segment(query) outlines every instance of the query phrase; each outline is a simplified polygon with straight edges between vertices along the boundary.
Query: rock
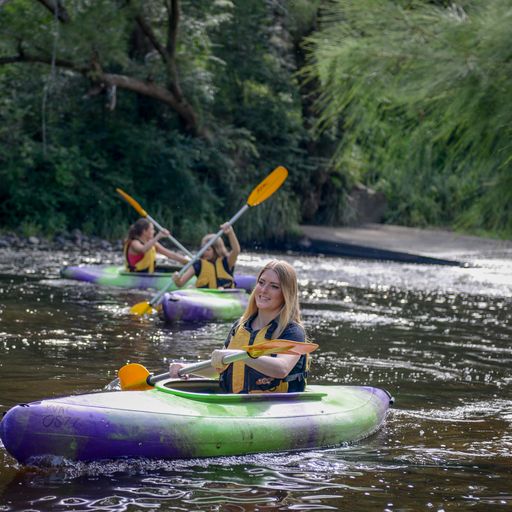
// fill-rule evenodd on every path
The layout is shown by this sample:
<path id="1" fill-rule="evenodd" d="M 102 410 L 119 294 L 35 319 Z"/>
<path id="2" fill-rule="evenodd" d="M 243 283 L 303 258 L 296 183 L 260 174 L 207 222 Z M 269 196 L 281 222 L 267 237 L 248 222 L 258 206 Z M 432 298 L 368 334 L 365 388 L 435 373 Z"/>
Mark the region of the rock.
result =
<path id="1" fill-rule="evenodd" d="M 298 246 L 303 249 L 306 250 L 311 248 L 312 244 L 311 240 L 309 238 L 305 237 L 301 237 L 299 241 L 298 242 Z"/>
<path id="2" fill-rule="evenodd" d="M 347 201 L 346 223 L 350 225 L 357 225 L 369 223 L 381 223 L 387 204 L 385 196 L 382 192 L 378 192 L 360 184 L 354 186 L 349 195 Z"/>
<path id="3" fill-rule="evenodd" d="M 83 237 L 82 232 L 78 229 L 73 229 L 71 233 L 72 240 L 78 245 L 80 245 L 82 241 Z"/>
<path id="4" fill-rule="evenodd" d="M 60 249 L 64 248 L 67 244 L 68 243 L 66 238 L 62 235 L 58 235 L 54 237 L 54 243 L 58 249 Z"/>

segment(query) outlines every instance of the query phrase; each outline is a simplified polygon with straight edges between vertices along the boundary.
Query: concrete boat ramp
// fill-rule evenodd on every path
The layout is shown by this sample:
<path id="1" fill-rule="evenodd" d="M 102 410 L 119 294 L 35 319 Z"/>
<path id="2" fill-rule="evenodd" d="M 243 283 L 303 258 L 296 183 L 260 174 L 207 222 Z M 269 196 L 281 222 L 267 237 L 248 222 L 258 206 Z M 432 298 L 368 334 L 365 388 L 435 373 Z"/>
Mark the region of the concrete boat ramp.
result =
<path id="1" fill-rule="evenodd" d="M 498 240 L 458 234 L 450 231 L 431 229 L 419 229 L 393 225 L 375 224 L 365 224 L 357 227 L 336 227 L 305 225 L 300 226 L 303 235 L 298 244 L 297 250 L 353 258 L 376 259 L 413 263 L 460 266 L 467 266 L 472 257 L 512 257 L 512 240 Z"/>

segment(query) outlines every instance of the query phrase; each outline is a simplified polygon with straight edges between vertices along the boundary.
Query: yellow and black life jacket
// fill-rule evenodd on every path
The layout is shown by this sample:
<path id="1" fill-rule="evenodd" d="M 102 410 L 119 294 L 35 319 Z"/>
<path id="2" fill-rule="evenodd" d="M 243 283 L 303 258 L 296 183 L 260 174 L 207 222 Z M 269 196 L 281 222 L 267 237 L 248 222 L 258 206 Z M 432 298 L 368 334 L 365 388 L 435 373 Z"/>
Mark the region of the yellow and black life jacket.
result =
<path id="1" fill-rule="evenodd" d="M 125 243 L 123 252 L 124 252 L 125 265 L 127 270 L 131 272 L 147 272 L 151 273 L 155 271 L 156 252 L 156 248 L 153 246 L 137 260 L 135 264 L 131 263 L 128 256 L 128 251 L 132 240 L 130 240 Z"/>
<path id="2" fill-rule="evenodd" d="M 237 361 L 229 365 L 227 369 L 221 374 L 221 386 L 226 393 L 260 393 L 277 392 L 281 393 L 303 391 L 305 390 L 308 366 L 308 356 L 303 354 L 288 376 L 283 379 L 269 377 L 246 365 L 244 361 Z M 235 324 L 231 332 L 232 336 L 226 348 L 231 349 L 239 349 L 244 346 L 251 345 L 270 339 L 277 325 L 275 320 L 261 330 L 252 332 L 243 325 Z"/>
<path id="3" fill-rule="evenodd" d="M 197 275 L 196 286 L 198 288 L 205 288 L 216 289 L 220 287 L 227 288 L 234 288 L 235 286 L 233 274 L 234 269 L 228 270 L 228 260 L 226 256 L 222 258 L 217 258 L 214 263 L 208 261 L 204 259 L 200 259 L 194 266 Z"/>

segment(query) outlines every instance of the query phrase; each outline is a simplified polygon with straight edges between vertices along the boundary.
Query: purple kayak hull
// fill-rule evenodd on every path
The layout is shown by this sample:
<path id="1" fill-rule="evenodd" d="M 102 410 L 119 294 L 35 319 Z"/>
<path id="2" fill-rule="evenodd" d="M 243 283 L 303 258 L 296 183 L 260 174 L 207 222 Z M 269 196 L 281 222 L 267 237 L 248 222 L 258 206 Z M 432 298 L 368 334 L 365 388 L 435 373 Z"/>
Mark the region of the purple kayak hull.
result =
<path id="1" fill-rule="evenodd" d="M 249 296 L 244 289 L 221 290 L 183 289 L 164 294 L 161 304 L 161 317 L 166 323 L 170 323 L 178 321 L 189 322 L 197 322 L 224 321 L 233 320 L 241 316 L 248 302 Z"/>
<path id="2" fill-rule="evenodd" d="M 324 448 L 361 440 L 375 432 L 382 426 L 391 402 L 391 396 L 383 389 L 360 386 L 308 386 L 307 392 L 282 394 L 228 395 L 218 393 L 218 383 L 211 381 L 201 381 L 201 392 L 196 387 L 179 389 L 179 386 L 197 386 L 197 381 L 176 384 L 165 380 L 154 389 L 146 391 L 103 392 L 45 400 L 16 406 L 7 412 L 0 423 L 0 437 L 7 451 L 22 464 L 60 464 L 62 459 L 87 461 L 137 457 L 167 459 L 242 455 L 251 453 L 289 451 Z"/>

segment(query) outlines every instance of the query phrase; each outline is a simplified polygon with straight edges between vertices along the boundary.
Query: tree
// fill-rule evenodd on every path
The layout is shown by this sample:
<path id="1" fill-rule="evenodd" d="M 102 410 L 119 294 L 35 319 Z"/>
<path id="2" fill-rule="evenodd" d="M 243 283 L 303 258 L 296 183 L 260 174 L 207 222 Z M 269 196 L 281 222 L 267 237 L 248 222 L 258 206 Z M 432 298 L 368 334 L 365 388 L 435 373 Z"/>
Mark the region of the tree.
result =
<path id="1" fill-rule="evenodd" d="M 118 236 L 126 223 L 113 189 L 118 185 L 133 194 L 184 240 L 194 240 L 199 233 L 216 228 L 267 171 L 282 163 L 293 171 L 278 202 L 270 201 L 241 221 L 241 238 L 252 240 L 282 236 L 299 220 L 300 204 L 297 195 L 311 168 L 301 144 L 304 136 L 299 99 L 288 47 L 280 44 L 286 40 L 286 31 L 276 22 L 282 1 L 265 3 L 259 0 L 157 1 L 83 0 L 71 2 L 11 0 L 0 13 L 0 120 L 0 164 L 0 221 L 12 227 L 22 224 L 25 231 L 55 231 L 76 227 L 105 236 Z"/>
<path id="2" fill-rule="evenodd" d="M 320 115 L 319 129 L 338 134 L 339 140 L 336 162 L 338 167 L 384 190 L 390 202 L 389 220 L 419 225 L 456 223 L 459 227 L 491 230 L 505 234 L 512 234 L 512 78 L 512 48 L 509 43 L 509 31 L 512 15 L 509 0 L 466 0 L 459 3 L 379 0 L 336 0 L 327 4 L 323 12 L 321 30 L 310 38 L 310 56 L 308 76 L 319 80 L 321 96 L 316 105 Z"/>
<path id="3" fill-rule="evenodd" d="M 207 60 L 208 45 L 186 45 L 199 35 L 205 37 L 207 25 L 216 25 L 229 18 L 230 1 L 216 2 L 203 8 L 194 22 L 184 19 L 180 0 L 161 0 L 116 2 L 109 0 L 74 2 L 67 7 L 59 0 L 13 0 L 4 7 L 0 18 L 2 42 L 0 48 L 0 66 L 18 63 L 43 64 L 81 75 L 89 81 L 88 96 L 104 94 L 110 109 L 115 108 L 117 90 L 129 91 L 155 100 L 171 109 L 179 118 L 183 131 L 192 135 L 204 137 L 209 134 L 189 98 L 195 95 L 192 81 L 187 81 L 192 90 L 184 92 L 182 71 L 187 72 L 186 62 L 192 60 L 198 66 L 198 53 L 203 61 Z M 180 25 L 192 30 L 179 40 Z"/>

